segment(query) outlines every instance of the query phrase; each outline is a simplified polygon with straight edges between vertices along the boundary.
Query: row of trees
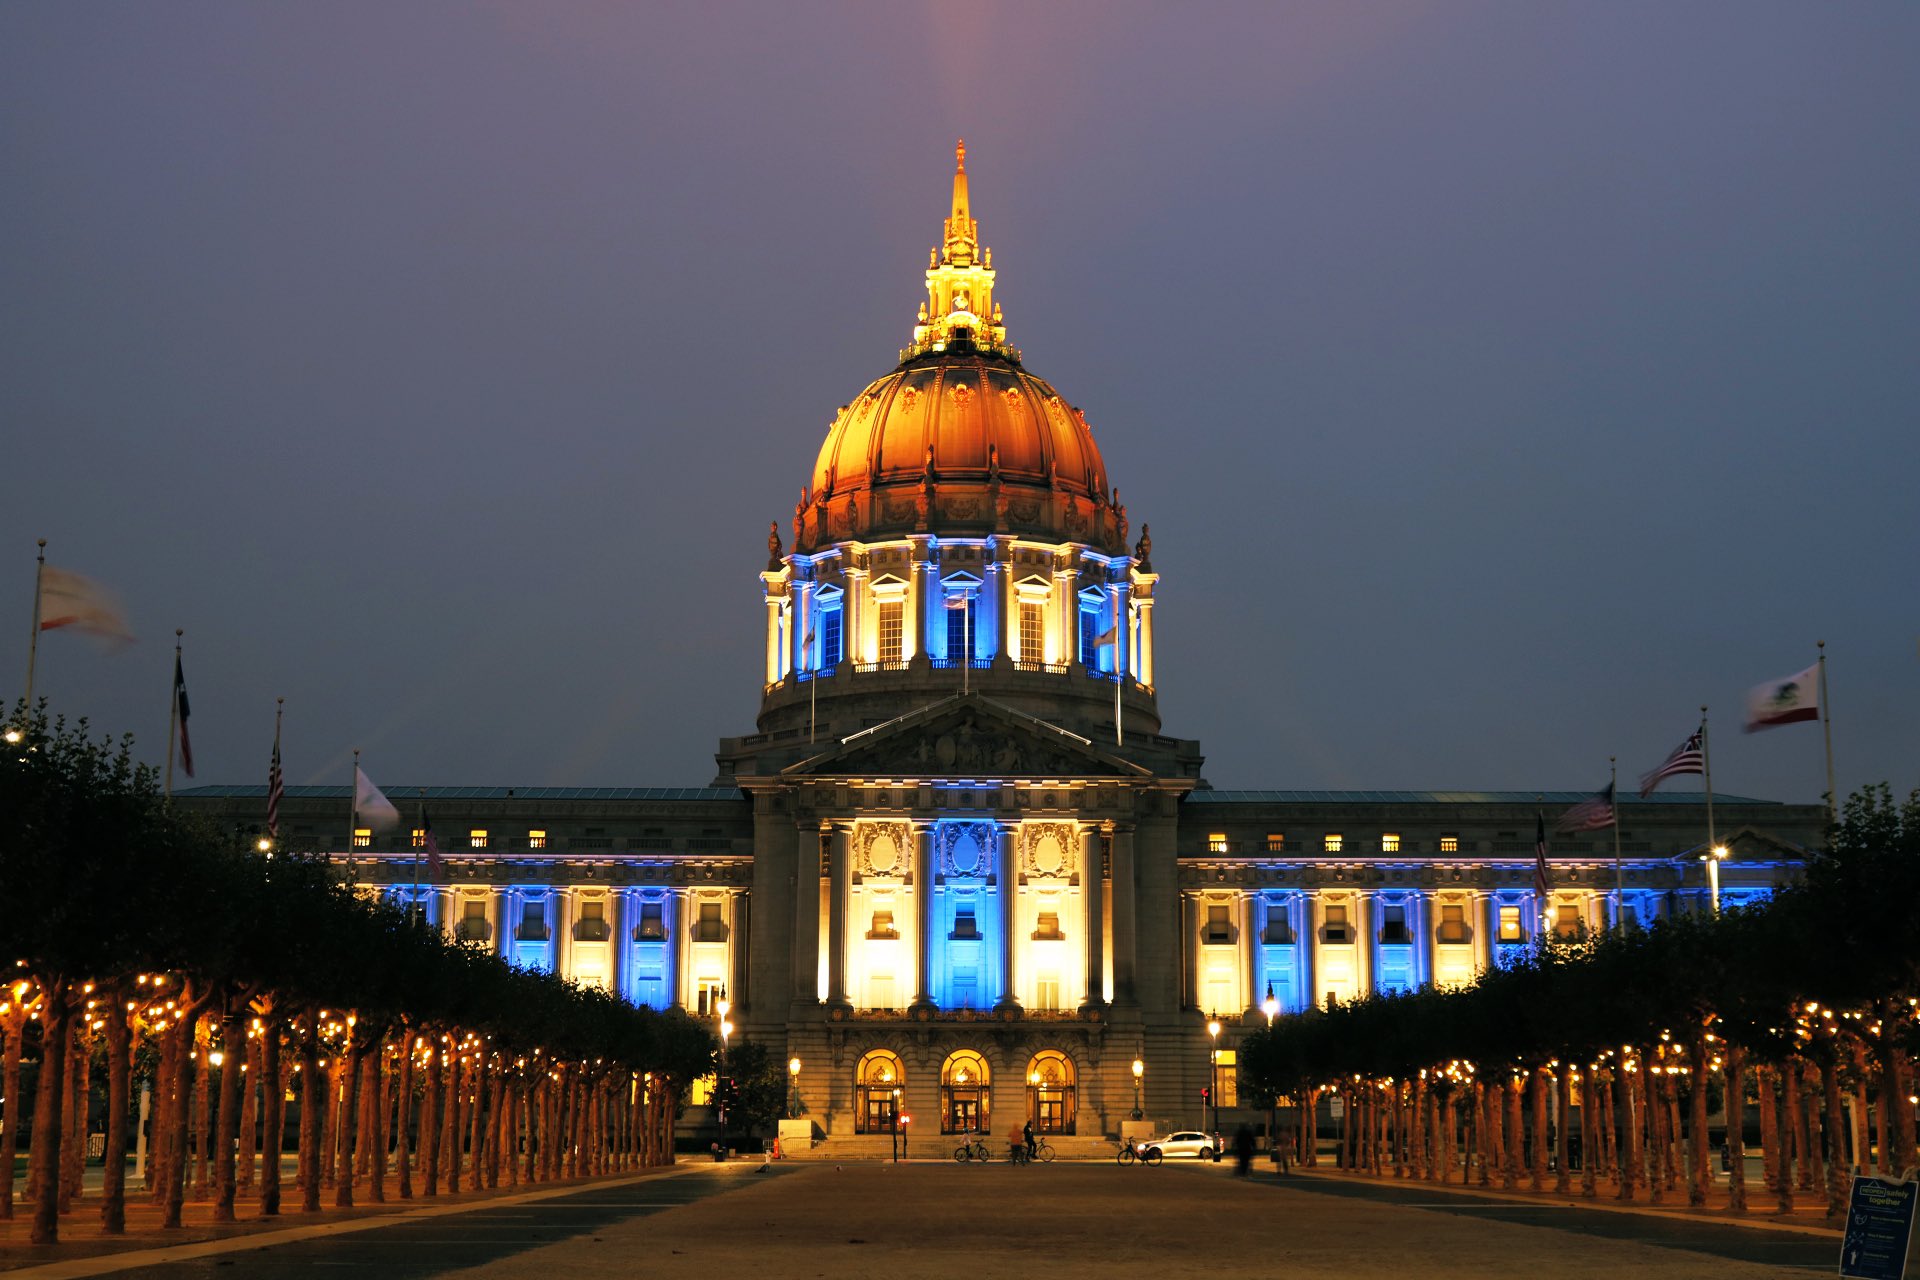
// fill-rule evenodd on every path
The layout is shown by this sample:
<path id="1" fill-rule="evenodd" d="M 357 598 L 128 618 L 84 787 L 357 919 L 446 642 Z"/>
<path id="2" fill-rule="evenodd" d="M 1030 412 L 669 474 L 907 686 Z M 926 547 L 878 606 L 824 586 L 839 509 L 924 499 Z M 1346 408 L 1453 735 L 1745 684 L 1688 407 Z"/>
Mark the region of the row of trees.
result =
<path id="1" fill-rule="evenodd" d="M 318 1211 L 327 1185 L 339 1206 L 353 1204 L 356 1186 L 384 1201 L 391 1172 L 400 1198 L 475 1185 L 577 1176 L 672 1159 L 674 1121 L 688 1082 L 710 1070 L 716 1044 L 708 1028 L 676 1012 L 656 1013 L 450 941 L 409 912 L 355 895 L 325 858 L 284 853 L 267 857 L 162 799 L 153 770 L 132 761 L 131 740 L 113 745 L 19 708 L 0 765 L 0 876 L 9 909 L 1 916 L 0 1087 L 6 1110 L 0 1136 L 0 1217 L 12 1217 L 23 1068 L 35 1074 L 27 1189 L 34 1243 L 52 1242 L 78 1194 L 95 1070 L 107 1083 L 102 1224 L 109 1233 L 125 1231 L 125 1167 L 136 1082 L 152 1084 L 150 1193 L 168 1227 L 179 1226 L 189 1183 L 213 1199 L 216 1220 L 232 1219 L 238 1190 L 258 1183 L 260 1213 L 278 1213 L 287 1100 L 298 1101 L 296 1181 L 303 1210 Z"/>
<path id="2" fill-rule="evenodd" d="M 1345 1168 L 1392 1176 L 1544 1187 L 1550 1167 L 1559 1192 L 1571 1190 L 1570 1158 L 1577 1143 L 1582 1193 L 1592 1196 L 1604 1176 L 1619 1199 L 1679 1195 L 1705 1205 L 1712 1185 L 1709 1116 L 1725 1103 L 1729 1208 L 1746 1209 L 1745 1143 L 1750 1113 L 1757 1124 L 1767 1185 L 1781 1213 L 1792 1210 L 1796 1190 L 1824 1196 L 1830 1216 L 1843 1214 L 1852 1167 L 1898 1176 L 1915 1165 L 1915 1059 L 1920 1053 L 1920 935 L 1911 914 L 1920 897 L 1920 791 L 1897 806 L 1885 785 L 1859 792 L 1848 801 L 1827 853 L 1812 860 L 1804 881 L 1761 906 L 1712 916 L 1677 916 L 1647 927 L 1552 942 L 1462 989 L 1381 995 L 1288 1019 L 1251 1035 L 1241 1050 L 1242 1085 L 1259 1095 L 1300 1100 L 1302 1155 L 1312 1162 L 1311 1115 L 1329 1092 L 1344 1101 L 1337 1160 Z"/>

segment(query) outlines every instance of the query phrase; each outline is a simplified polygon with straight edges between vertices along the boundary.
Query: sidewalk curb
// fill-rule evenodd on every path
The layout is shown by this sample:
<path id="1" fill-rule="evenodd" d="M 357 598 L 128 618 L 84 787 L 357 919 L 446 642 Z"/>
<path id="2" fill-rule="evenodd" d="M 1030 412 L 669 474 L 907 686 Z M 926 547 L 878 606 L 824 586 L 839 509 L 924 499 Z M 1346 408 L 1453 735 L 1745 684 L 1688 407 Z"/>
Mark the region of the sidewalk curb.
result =
<path id="1" fill-rule="evenodd" d="M 1564 1199 L 1557 1194 L 1525 1195 L 1411 1179 L 1379 1179 L 1319 1170 L 1303 1171 L 1296 1168 L 1292 1174 L 1275 1177 L 1283 1185 L 1287 1179 L 1323 1180 L 1363 1186 L 1385 1186 L 1413 1188 L 1490 1201 L 1523 1205 L 1547 1204 L 1562 1207 L 1666 1219 L 1697 1224 L 1734 1226 L 1757 1230 L 1839 1239 L 1845 1235 L 1843 1230 L 1827 1226 L 1776 1221 L 1769 1218 L 1698 1213 L 1636 1203 L 1626 1204 L 1613 1200 Z"/>
<path id="2" fill-rule="evenodd" d="M 314 1222 L 282 1229 L 246 1232 L 215 1239 L 145 1247 L 0 1271 L 3 1280 L 72 1280 L 142 1267 L 189 1261 L 200 1258 L 365 1231 L 407 1222 L 462 1214 L 486 1208 L 529 1203 L 603 1188 L 616 1187 L 689 1172 L 698 1167 L 689 1161 L 625 1176 L 579 1180 L 566 1185 L 482 1198 L 460 1203 L 438 1204 L 332 1222 Z"/>

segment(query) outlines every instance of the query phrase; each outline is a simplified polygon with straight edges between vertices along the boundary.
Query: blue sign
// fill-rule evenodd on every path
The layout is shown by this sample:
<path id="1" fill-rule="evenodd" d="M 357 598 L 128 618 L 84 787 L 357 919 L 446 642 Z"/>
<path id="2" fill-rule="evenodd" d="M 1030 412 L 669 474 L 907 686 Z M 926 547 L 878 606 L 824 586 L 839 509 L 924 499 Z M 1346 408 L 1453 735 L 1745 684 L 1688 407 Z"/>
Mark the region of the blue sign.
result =
<path id="1" fill-rule="evenodd" d="M 1863 1280 L 1903 1280 L 1915 1217 L 1916 1199 L 1920 1197 L 1920 1183 L 1891 1181 L 1855 1175 L 1853 1182 L 1838 1274 Z"/>

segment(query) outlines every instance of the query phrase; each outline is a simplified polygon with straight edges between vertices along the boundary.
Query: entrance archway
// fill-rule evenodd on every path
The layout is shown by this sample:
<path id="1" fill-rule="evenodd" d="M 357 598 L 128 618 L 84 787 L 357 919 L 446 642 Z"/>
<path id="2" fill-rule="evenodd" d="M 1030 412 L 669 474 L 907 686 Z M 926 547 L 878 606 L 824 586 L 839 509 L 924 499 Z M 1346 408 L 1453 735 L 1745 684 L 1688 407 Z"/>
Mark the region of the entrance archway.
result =
<path id="1" fill-rule="evenodd" d="M 941 1105 L 942 1133 L 986 1132 L 990 1130 L 990 1069 L 983 1056 L 971 1050 L 959 1050 L 948 1056 L 942 1068 L 941 1083 Z"/>
<path id="2" fill-rule="evenodd" d="M 861 1058 L 856 1069 L 855 1093 L 856 1133 L 882 1133 L 892 1130 L 899 1099 L 905 1086 L 904 1072 L 900 1058 L 889 1050 L 872 1050 Z"/>
<path id="3" fill-rule="evenodd" d="M 1058 1050 L 1047 1050 L 1034 1055 L 1029 1064 L 1027 1074 L 1027 1113 L 1037 1132 L 1067 1134 L 1075 1133 L 1077 1105 L 1077 1076 L 1072 1059 Z"/>

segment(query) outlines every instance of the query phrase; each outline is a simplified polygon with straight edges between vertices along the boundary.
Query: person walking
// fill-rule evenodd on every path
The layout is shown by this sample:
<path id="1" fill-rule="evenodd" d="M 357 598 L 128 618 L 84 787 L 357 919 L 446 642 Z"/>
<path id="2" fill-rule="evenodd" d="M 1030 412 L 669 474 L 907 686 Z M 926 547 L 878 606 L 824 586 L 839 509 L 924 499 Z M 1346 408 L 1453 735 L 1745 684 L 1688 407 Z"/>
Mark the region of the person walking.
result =
<path id="1" fill-rule="evenodd" d="M 1249 1125 L 1242 1122 L 1234 1135 L 1234 1150 L 1236 1161 L 1236 1176 L 1250 1177 L 1255 1149 L 1255 1140 L 1253 1132 Z"/>
<path id="2" fill-rule="evenodd" d="M 1023 1127 L 1022 1134 L 1024 1141 L 1028 1160 L 1032 1161 L 1037 1153 L 1036 1140 L 1032 1120 L 1028 1119 Z"/>

